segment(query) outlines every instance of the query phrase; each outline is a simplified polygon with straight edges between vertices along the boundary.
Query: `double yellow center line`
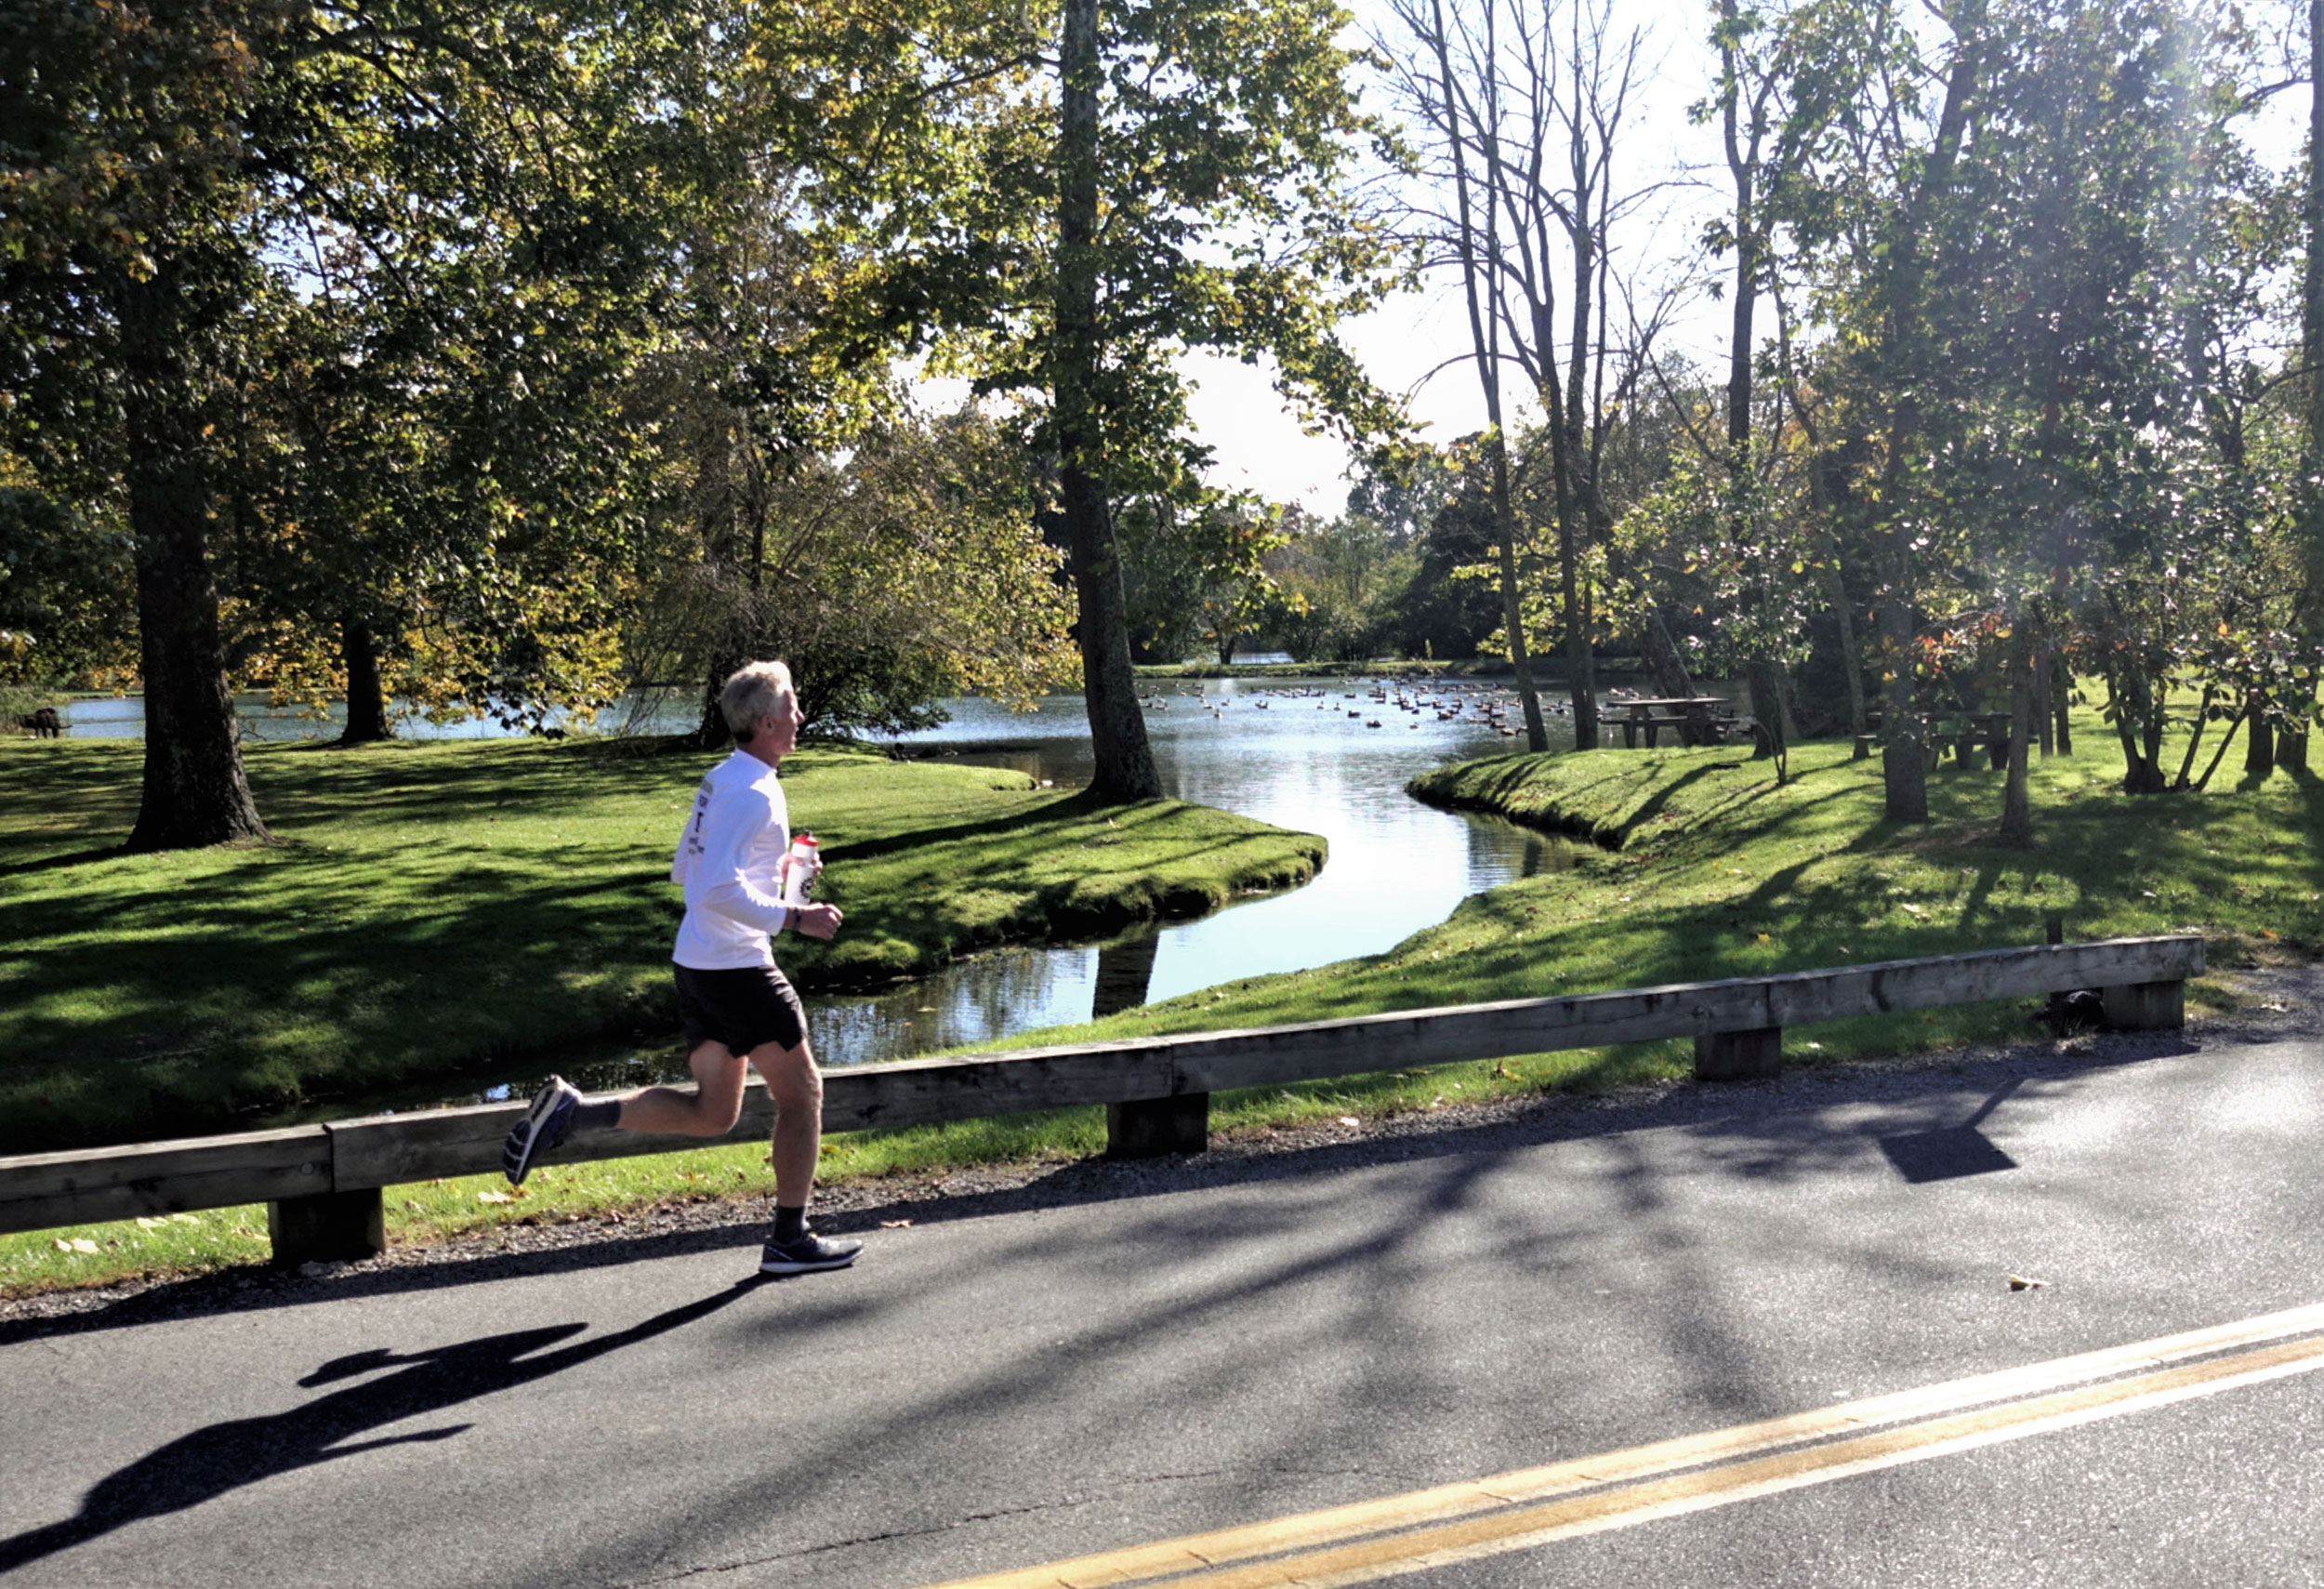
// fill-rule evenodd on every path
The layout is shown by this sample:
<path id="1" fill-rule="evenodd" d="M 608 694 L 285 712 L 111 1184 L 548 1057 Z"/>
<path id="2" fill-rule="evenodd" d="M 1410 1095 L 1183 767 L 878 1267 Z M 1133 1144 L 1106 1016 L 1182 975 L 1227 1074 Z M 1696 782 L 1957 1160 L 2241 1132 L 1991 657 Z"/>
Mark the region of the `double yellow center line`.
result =
<path id="1" fill-rule="evenodd" d="M 940 1589 L 1079 1589 L 1166 1583 L 1172 1589 L 1312 1589 L 1362 1583 L 1713 1507 L 2150 1409 L 2324 1367 L 2324 1305 L 2312 1305 L 2221 1326 L 1467 1482 L 948 1583 Z"/>

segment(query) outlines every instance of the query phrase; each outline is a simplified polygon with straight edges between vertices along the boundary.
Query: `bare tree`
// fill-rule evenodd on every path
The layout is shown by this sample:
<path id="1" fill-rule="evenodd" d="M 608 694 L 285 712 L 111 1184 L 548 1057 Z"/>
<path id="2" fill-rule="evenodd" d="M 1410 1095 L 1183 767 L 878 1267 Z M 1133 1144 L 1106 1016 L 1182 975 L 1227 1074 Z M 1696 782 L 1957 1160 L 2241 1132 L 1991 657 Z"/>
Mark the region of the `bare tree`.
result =
<path id="1" fill-rule="evenodd" d="M 1638 211 L 1659 185 L 1622 186 L 1615 159 L 1642 78 L 1643 30 L 1618 33 L 1607 0 L 1392 0 L 1403 38 L 1379 41 L 1406 107 L 1425 136 L 1439 203 L 1415 205 L 1441 263 L 1459 266 L 1493 444 L 1494 498 L 1505 609 L 1532 748 L 1546 748 L 1524 644 L 1516 514 L 1510 486 L 1500 365 L 1512 364 L 1529 383 L 1546 418 L 1566 669 L 1577 749 L 1598 745 L 1590 553 L 1613 524 L 1598 473 L 1608 432 L 1647 367 L 1647 352 L 1670 300 L 1644 317 L 1626 313 L 1620 341 L 1611 334 L 1613 300 L 1631 287 L 1615 274 L 1615 230 Z"/>

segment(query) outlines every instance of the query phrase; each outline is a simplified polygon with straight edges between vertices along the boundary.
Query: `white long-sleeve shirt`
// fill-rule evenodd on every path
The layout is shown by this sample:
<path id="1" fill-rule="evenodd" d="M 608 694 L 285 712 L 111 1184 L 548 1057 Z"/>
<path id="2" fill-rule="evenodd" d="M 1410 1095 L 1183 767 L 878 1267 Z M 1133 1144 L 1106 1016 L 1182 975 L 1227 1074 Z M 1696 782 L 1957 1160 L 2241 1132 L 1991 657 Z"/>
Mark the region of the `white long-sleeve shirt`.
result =
<path id="1" fill-rule="evenodd" d="M 786 800 L 773 767 L 739 748 L 703 778 L 674 857 L 670 878 L 684 890 L 686 907 L 672 956 L 675 962 L 697 971 L 773 965 L 770 935 L 788 925 L 791 913 L 780 901 L 779 866 L 789 846 Z"/>

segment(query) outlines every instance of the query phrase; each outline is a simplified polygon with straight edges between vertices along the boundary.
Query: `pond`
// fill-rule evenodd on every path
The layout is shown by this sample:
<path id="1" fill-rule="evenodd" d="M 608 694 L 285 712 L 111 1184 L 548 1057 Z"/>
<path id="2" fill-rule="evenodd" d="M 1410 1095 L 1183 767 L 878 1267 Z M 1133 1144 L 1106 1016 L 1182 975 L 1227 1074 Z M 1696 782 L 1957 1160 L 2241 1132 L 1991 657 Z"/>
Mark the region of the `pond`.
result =
<path id="1" fill-rule="evenodd" d="M 976 955 L 931 976 L 872 994 L 820 995 L 807 999 L 817 1054 L 825 1065 L 848 1065 L 936 1052 L 1101 1014 L 1234 980 L 1377 953 L 1448 915 L 1462 898 L 1517 878 L 1571 866 L 1576 851 L 1566 841 L 1489 816 L 1445 812 L 1419 803 L 1403 791 L 1408 778 L 1438 763 L 1518 748 L 1519 708 L 1504 682 L 1484 680 L 1406 684 L 1347 679 L 1188 681 L 1146 685 L 1145 717 L 1166 793 L 1327 838 L 1330 859 L 1314 882 L 1294 892 L 1241 902 L 1201 919 L 1147 928 L 1107 943 L 1015 947 Z M 1068 788 L 1091 776 L 1086 722 L 1079 696 L 1054 696 L 1020 714 L 978 698 L 949 701 L 950 722 L 898 741 L 905 754 L 1012 768 Z M 560 1061 L 567 1076 L 594 1091 L 684 1077 L 683 1059 L 674 1042 L 603 1045 Z M 313 1118 L 342 1117 L 365 1109 L 504 1097 L 535 1080 L 537 1063 L 397 1096 L 333 1099 L 314 1106 Z M 263 738 L 322 737 L 337 725 L 310 714 L 269 712 L 262 696 L 240 699 L 246 732 Z M 71 711 L 75 735 L 134 735 L 142 730 L 138 701 L 76 702 Z M 405 730 L 484 738 L 507 733 L 488 721 Z M 640 697 L 609 715 L 643 723 L 655 717 L 655 702 Z M 1571 742 L 1566 719 L 1551 718 L 1552 746 Z M 668 702 L 670 714 L 691 714 L 692 703 Z"/>

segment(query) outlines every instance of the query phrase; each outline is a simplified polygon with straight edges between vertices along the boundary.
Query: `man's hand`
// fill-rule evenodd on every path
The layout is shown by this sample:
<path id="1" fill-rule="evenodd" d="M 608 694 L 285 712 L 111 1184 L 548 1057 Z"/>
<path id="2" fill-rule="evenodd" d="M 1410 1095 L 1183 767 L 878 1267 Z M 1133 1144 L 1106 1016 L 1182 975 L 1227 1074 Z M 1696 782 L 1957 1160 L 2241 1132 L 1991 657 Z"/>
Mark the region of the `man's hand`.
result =
<path id="1" fill-rule="evenodd" d="M 811 904 L 794 910 L 794 924 L 797 931 L 813 938 L 827 940 L 833 937 L 844 920 L 843 913 L 838 907 L 826 904 Z"/>

